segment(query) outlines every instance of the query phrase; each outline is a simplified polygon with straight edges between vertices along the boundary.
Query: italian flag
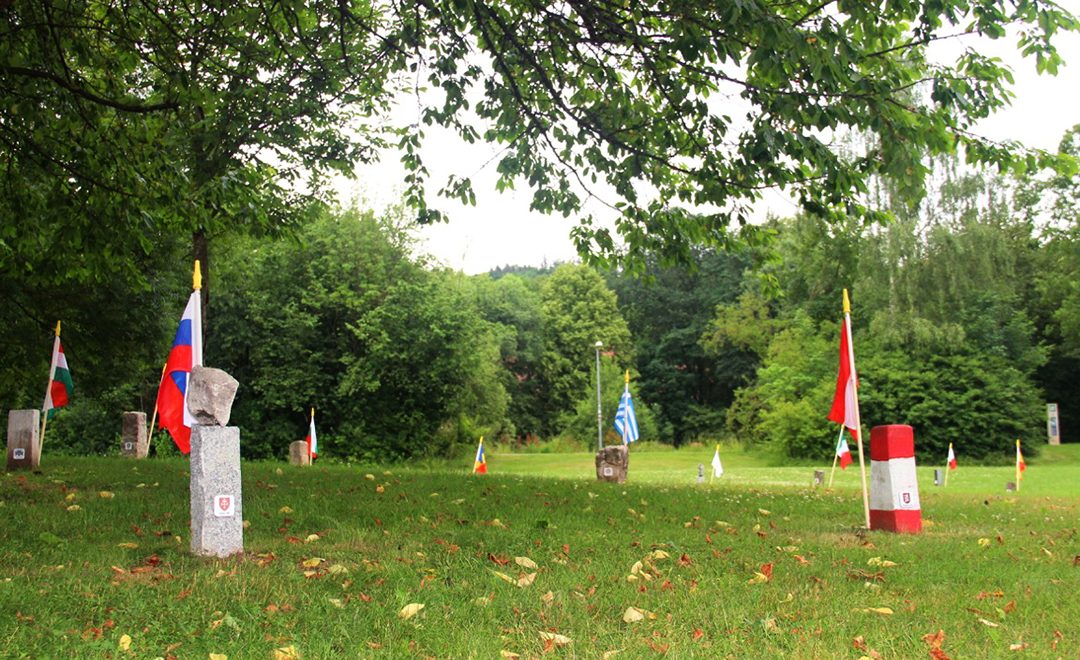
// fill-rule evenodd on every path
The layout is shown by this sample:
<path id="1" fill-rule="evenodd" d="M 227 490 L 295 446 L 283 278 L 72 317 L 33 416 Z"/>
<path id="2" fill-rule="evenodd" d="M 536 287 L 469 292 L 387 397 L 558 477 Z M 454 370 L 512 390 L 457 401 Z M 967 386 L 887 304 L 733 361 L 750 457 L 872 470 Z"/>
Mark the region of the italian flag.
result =
<path id="1" fill-rule="evenodd" d="M 50 420 L 56 409 L 67 405 L 73 392 L 73 383 L 64 351 L 60 340 L 60 323 L 58 321 L 51 361 L 49 381 L 42 409 Z"/>

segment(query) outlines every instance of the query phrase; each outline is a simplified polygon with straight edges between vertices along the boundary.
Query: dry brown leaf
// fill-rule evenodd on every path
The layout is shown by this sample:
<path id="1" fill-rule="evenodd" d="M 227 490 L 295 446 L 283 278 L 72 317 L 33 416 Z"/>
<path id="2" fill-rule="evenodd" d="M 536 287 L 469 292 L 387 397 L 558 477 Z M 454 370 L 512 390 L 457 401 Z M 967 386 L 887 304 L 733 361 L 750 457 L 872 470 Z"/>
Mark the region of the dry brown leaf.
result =
<path id="1" fill-rule="evenodd" d="M 274 649 L 272 656 L 273 660 L 299 660 L 300 656 L 297 650 L 292 644 L 288 646 Z"/>
<path id="2" fill-rule="evenodd" d="M 131 635 L 123 634 L 120 638 L 118 642 L 118 647 L 120 651 L 127 651 L 131 648 L 132 640 Z"/>
<path id="3" fill-rule="evenodd" d="M 649 611 L 630 606 L 624 613 L 623 617 L 623 621 L 627 623 L 632 623 L 647 619 L 656 619 L 656 615 Z"/>
<path id="4" fill-rule="evenodd" d="M 500 657 L 504 658 L 508 660 L 518 660 L 521 656 L 517 653 L 505 650 L 500 650 Z"/>
<path id="5" fill-rule="evenodd" d="M 528 574 L 522 576 L 516 581 L 516 585 L 523 588 L 531 585 L 535 580 L 537 576 L 536 572 Z"/>
<path id="6" fill-rule="evenodd" d="M 976 619 L 985 626 L 995 628 L 1000 627 L 1000 624 L 993 622 L 983 618 Z"/>
<path id="7" fill-rule="evenodd" d="M 320 538 L 318 534 L 310 534 L 305 538 L 304 543 L 311 543 L 319 541 Z"/>
<path id="8" fill-rule="evenodd" d="M 552 642 L 554 645 L 559 646 L 567 645 L 572 643 L 572 639 L 569 638 L 560 634 L 544 631 L 538 631 L 541 639 Z"/>
<path id="9" fill-rule="evenodd" d="M 514 561 L 520 566 L 527 569 L 538 569 L 538 565 L 534 561 L 527 557 L 521 556 L 523 557 L 515 557 Z"/>
<path id="10" fill-rule="evenodd" d="M 511 584 L 516 584 L 517 582 L 515 579 L 501 572 L 492 570 L 495 575 L 501 579 Z"/>
<path id="11" fill-rule="evenodd" d="M 209 656 L 209 660 L 228 660 L 228 656 L 224 654 L 210 653 Z"/>
<path id="12" fill-rule="evenodd" d="M 103 499 L 112 499 L 115 497 L 115 493 L 108 491 L 99 491 L 99 497 Z"/>
<path id="13" fill-rule="evenodd" d="M 121 543 L 117 544 L 119 547 L 127 549 L 136 549 L 140 546 L 136 543 L 130 542 Z"/>
<path id="14" fill-rule="evenodd" d="M 398 617 L 407 620 L 411 618 L 421 611 L 425 606 L 424 604 L 416 603 L 412 603 L 403 607 L 398 613 Z"/>
<path id="15" fill-rule="evenodd" d="M 549 605 L 554 601 L 555 597 L 554 593 L 551 591 L 549 591 L 542 596 L 541 597 L 541 601 L 547 605 Z"/>

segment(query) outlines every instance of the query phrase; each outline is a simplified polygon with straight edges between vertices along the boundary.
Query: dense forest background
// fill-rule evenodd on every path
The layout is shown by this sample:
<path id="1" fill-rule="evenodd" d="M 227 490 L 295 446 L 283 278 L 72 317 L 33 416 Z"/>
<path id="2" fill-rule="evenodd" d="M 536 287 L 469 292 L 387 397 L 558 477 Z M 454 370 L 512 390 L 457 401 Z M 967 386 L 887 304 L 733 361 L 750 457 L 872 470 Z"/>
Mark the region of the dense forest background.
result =
<path id="1" fill-rule="evenodd" d="M 1045 403 L 1060 404 L 1064 439 L 1072 442 L 1080 412 L 1080 183 L 1074 176 L 998 176 L 940 158 L 932 163 L 931 194 L 914 204 L 883 183 L 872 190 L 869 201 L 897 218 L 887 226 L 854 220 L 831 222 L 806 214 L 771 219 L 760 228 L 763 241 L 729 250 L 696 249 L 690 266 L 670 267 L 651 255 L 642 274 L 575 264 L 505 268 L 473 277 L 450 271 L 418 254 L 404 210 L 377 215 L 362 209 L 331 209 L 313 213 L 291 234 L 222 232 L 211 242 L 216 281 L 205 312 L 205 362 L 234 374 L 241 384 L 233 414 L 247 458 L 284 456 L 289 442 L 304 437 L 309 407 L 317 408 L 322 457 L 382 460 L 470 452 L 478 435 L 512 446 L 584 449 L 595 446 L 595 341 L 602 341 L 601 374 L 607 441 L 617 442 L 611 422 L 628 369 L 644 440 L 676 445 L 732 439 L 791 460 L 829 458 L 837 430 L 826 418 L 835 384 L 842 288 L 850 289 L 863 424 L 901 423 L 914 425 L 919 456 L 941 460 L 950 441 L 964 457 L 990 462 L 1011 460 L 1012 440 L 1021 437 L 1030 456 L 1045 439 Z M 48 451 L 103 453 L 115 451 L 122 410 L 153 411 L 157 380 L 190 286 L 190 245 L 163 234 L 145 237 L 155 248 L 138 256 L 138 275 L 81 282 L 31 271 L 3 279 L 0 331 L 0 408 L 35 408 L 43 397 L 54 320 L 64 320 L 63 339 L 75 382 L 75 400 L 49 425 Z M 1063 153 L 1080 153 L 1080 131 L 1073 129 L 1061 140 Z M 157 451 L 170 450 L 164 435 L 157 435 Z"/>

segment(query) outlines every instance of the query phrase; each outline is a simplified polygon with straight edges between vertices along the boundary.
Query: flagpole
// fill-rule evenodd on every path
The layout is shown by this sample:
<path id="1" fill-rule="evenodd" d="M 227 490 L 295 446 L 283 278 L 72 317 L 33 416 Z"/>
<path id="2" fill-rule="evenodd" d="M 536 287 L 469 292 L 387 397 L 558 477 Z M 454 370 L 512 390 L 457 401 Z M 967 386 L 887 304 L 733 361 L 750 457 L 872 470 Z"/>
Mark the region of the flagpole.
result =
<path id="1" fill-rule="evenodd" d="M 947 486 L 949 474 L 951 467 L 947 459 L 947 461 L 944 472 L 943 488 Z M 950 454 L 952 449 L 952 443 L 950 443 L 949 446 Z"/>
<path id="2" fill-rule="evenodd" d="M 1016 439 L 1015 473 L 1016 491 L 1019 494 L 1021 486 L 1020 454 L 1020 440 Z"/>
<path id="3" fill-rule="evenodd" d="M 628 435 L 629 427 L 629 411 L 624 408 L 623 415 L 623 422 L 622 437 L 624 446 L 629 447 Z M 629 371 L 628 368 L 625 372 L 624 381 L 625 384 L 624 395 L 629 392 Z"/>
<path id="4" fill-rule="evenodd" d="M 839 456 L 837 453 L 844 429 L 843 423 L 840 427 L 837 443 L 834 449 L 834 458 L 830 474 L 828 488 L 832 488 L 835 471 Z"/>
<path id="5" fill-rule="evenodd" d="M 147 450 L 149 453 L 149 449 L 152 443 L 152 439 L 155 428 L 155 424 L 158 413 L 157 394 L 155 394 L 155 404 L 148 432 Z M 165 370 L 167 367 L 167 363 L 162 365 L 163 366 L 160 378 L 159 379 L 158 391 L 160 391 L 160 386 L 165 374 Z"/>
<path id="6" fill-rule="evenodd" d="M 61 321 L 58 319 L 55 330 L 55 336 L 53 354 L 50 359 L 50 368 L 49 379 L 47 385 L 47 396 L 52 385 L 52 382 L 55 376 L 56 358 L 56 347 L 55 342 L 59 340 L 61 329 Z M 43 446 L 44 442 L 48 417 L 48 411 L 43 411 L 39 440 L 39 446 Z"/>
<path id="7" fill-rule="evenodd" d="M 851 374 L 856 377 L 856 394 L 854 398 L 855 419 L 858 432 L 856 439 L 858 448 L 863 499 L 866 528 L 870 529 L 870 513 L 863 444 L 863 434 L 859 405 L 859 398 L 857 394 L 857 373 L 854 362 L 853 340 L 850 317 L 851 309 L 847 288 L 843 292 L 844 320 L 848 337 L 848 346 L 849 352 L 848 357 Z"/>

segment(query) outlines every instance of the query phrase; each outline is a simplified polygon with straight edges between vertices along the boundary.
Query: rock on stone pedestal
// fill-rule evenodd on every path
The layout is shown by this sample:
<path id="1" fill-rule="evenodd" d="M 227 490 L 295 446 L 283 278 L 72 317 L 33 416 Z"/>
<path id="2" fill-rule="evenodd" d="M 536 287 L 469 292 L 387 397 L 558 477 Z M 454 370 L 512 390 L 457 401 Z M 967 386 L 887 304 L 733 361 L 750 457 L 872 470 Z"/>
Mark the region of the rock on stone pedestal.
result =
<path id="1" fill-rule="evenodd" d="M 225 371 L 213 368 L 196 366 L 192 370 L 187 392 L 187 408 L 198 424 L 226 426 L 229 420 L 232 405 L 239 383 Z"/>
<path id="2" fill-rule="evenodd" d="M 595 460 L 597 480 L 625 483 L 628 469 L 628 448 L 625 444 L 603 448 L 597 452 Z"/>
<path id="3" fill-rule="evenodd" d="M 194 554 L 219 557 L 226 557 L 243 551 L 243 524 L 241 498 L 241 481 L 239 431 L 238 427 L 205 426 L 197 424 L 192 426 L 190 461 L 191 476 L 190 481 L 191 549 Z"/>
<path id="4" fill-rule="evenodd" d="M 310 457 L 308 451 L 308 446 L 306 440 L 300 440 L 291 443 L 290 448 L 289 461 L 291 465 L 295 465 L 302 466 L 310 464 Z"/>
<path id="5" fill-rule="evenodd" d="M 41 449 L 39 433 L 40 425 L 40 411 L 36 410 L 9 410 L 7 437 L 7 456 L 6 469 L 10 471 L 20 469 L 37 469 L 40 463 L 40 453 Z"/>
<path id="6" fill-rule="evenodd" d="M 121 456 L 142 459 L 146 458 L 148 453 L 148 445 L 146 421 L 146 414 L 142 412 L 123 412 L 122 418 Z"/>

